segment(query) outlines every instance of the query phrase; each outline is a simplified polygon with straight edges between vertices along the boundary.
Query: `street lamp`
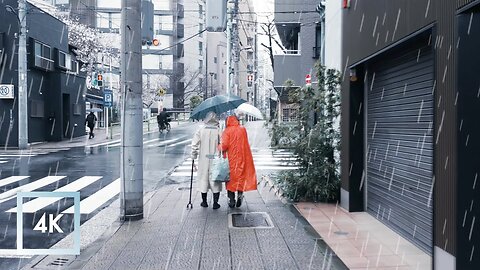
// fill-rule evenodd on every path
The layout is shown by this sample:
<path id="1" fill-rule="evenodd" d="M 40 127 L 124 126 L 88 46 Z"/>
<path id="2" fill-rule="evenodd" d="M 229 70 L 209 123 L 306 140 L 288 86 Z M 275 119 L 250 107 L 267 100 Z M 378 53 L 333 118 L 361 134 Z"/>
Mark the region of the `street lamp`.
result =
<path id="1" fill-rule="evenodd" d="M 210 87 L 211 96 L 213 97 L 214 96 L 213 93 L 213 77 L 214 73 L 212 72 L 209 73 L 209 74 L 211 78 Z"/>
<path id="2" fill-rule="evenodd" d="M 28 146 L 28 116 L 27 103 L 28 99 L 27 94 L 27 64 L 26 41 L 26 0 L 18 0 L 18 14 L 12 6 L 8 5 L 5 6 L 6 11 L 15 14 L 19 23 L 20 30 L 19 37 L 18 62 L 18 145 L 19 149 L 26 149 Z"/>

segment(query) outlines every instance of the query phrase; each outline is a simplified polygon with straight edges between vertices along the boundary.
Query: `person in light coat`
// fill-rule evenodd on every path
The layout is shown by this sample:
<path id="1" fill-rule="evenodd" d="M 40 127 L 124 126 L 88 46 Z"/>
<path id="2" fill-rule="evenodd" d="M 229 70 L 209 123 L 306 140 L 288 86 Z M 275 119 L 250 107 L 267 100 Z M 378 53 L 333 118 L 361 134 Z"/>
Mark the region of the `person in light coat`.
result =
<path id="1" fill-rule="evenodd" d="M 213 209 L 221 208 L 218 202 L 222 186 L 222 182 L 213 182 L 210 178 L 210 169 L 215 155 L 218 154 L 217 147 L 220 137 L 219 122 L 215 113 L 209 111 L 204 121 L 205 124 L 196 132 L 192 140 L 192 151 L 191 155 L 192 159 L 198 159 L 197 181 L 199 190 L 201 192 L 202 200 L 201 207 L 208 207 L 207 200 L 207 193 L 209 189 L 213 192 Z"/>

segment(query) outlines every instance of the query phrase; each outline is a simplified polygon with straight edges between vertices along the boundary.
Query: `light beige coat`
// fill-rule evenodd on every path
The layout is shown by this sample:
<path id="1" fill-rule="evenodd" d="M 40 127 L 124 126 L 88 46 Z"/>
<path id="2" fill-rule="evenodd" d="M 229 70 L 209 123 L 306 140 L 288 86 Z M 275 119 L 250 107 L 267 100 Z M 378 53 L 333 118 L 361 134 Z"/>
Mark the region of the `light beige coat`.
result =
<path id="1" fill-rule="evenodd" d="M 208 115 L 205 124 L 195 134 L 192 140 L 192 159 L 194 159 L 198 167 L 197 176 L 197 182 L 198 190 L 202 193 L 206 193 L 210 188 L 213 193 L 221 192 L 222 188 L 222 182 L 214 182 L 210 180 L 210 170 L 213 158 L 215 154 L 218 154 L 218 150 L 216 150 L 218 143 L 218 138 L 221 137 L 220 130 L 218 126 L 218 120 L 216 120 L 214 116 L 209 118 Z"/>

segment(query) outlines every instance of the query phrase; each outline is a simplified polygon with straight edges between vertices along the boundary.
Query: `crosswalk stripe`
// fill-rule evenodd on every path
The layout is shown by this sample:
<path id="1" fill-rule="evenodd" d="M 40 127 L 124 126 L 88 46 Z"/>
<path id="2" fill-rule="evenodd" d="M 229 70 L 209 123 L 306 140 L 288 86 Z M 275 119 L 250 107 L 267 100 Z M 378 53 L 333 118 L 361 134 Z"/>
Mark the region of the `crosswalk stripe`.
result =
<path id="1" fill-rule="evenodd" d="M 183 144 L 187 144 L 188 142 L 192 141 L 192 139 L 188 139 L 186 140 L 172 144 L 171 145 L 167 145 L 167 147 L 171 147 Z"/>
<path id="2" fill-rule="evenodd" d="M 90 214 L 109 200 L 115 196 L 120 193 L 120 177 L 114 181 L 80 202 L 80 214 Z M 74 214 L 74 207 L 72 206 L 61 213 L 68 214 Z"/>
<path id="3" fill-rule="evenodd" d="M 45 177 L 25 185 L 9 190 L 1 194 L 0 195 L 0 203 L 2 203 L 15 197 L 18 192 L 27 192 L 46 186 L 62 179 L 66 177 L 64 176 L 48 176 L 46 177 Z"/>
<path id="4" fill-rule="evenodd" d="M 30 176 L 11 176 L 0 180 L 0 187 L 5 186 L 9 184 L 14 183 L 20 181 L 29 177 Z"/>
<path id="5" fill-rule="evenodd" d="M 75 192 L 82 189 L 91 184 L 102 178 L 101 176 L 85 176 L 60 188 L 53 191 L 54 192 Z M 23 213 L 33 213 L 45 207 L 62 199 L 63 198 L 57 197 L 52 197 L 50 198 L 39 198 L 35 199 L 23 204 L 22 209 Z M 14 207 L 5 212 L 11 212 L 16 213 L 18 208 Z"/>
<path id="6" fill-rule="evenodd" d="M 32 157 L 38 155 L 36 154 L 0 154 L 0 157 L 11 157 L 9 158 L 16 157 Z"/>
<path id="7" fill-rule="evenodd" d="M 157 143 L 151 144 L 146 145 L 149 147 L 154 147 L 167 145 L 169 143 L 175 142 L 185 137 L 184 135 L 183 137 L 181 137 L 177 138 L 164 141 L 161 141 Z"/>
<path id="8" fill-rule="evenodd" d="M 0 164 L 7 163 L 9 161 L 0 161 Z"/>

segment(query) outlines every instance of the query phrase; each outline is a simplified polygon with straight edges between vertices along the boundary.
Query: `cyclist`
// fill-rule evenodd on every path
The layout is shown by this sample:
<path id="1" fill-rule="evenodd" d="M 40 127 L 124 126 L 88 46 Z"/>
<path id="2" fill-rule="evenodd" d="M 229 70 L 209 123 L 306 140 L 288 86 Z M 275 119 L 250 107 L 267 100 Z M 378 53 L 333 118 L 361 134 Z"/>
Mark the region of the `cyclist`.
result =
<path id="1" fill-rule="evenodd" d="M 158 114 L 157 117 L 157 121 L 159 128 L 160 131 L 162 131 L 167 128 L 168 124 L 169 126 L 168 120 L 169 122 L 169 116 L 170 116 L 166 109 L 167 108 L 163 108 L 163 111 Z"/>

